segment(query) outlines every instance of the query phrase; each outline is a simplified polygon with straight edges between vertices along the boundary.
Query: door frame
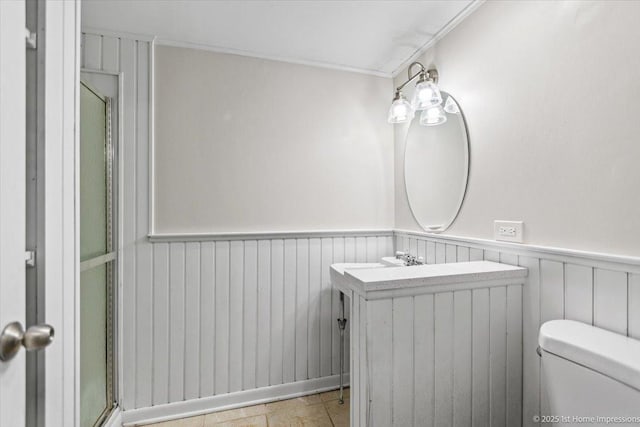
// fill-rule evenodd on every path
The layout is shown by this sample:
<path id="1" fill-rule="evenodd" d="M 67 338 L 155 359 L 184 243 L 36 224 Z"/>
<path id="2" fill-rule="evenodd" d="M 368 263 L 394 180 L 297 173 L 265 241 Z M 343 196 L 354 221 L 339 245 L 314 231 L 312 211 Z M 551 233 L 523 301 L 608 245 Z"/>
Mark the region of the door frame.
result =
<path id="1" fill-rule="evenodd" d="M 45 184 L 44 213 L 45 243 L 41 250 L 47 255 L 44 268 L 45 288 L 45 321 L 56 328 L 56 336 L 52 345 L 45 352 L 45 389 L 44 418 L 46 427 L 78 426 L 79 422 L 79 246 L 79 93 L 80 71 L 80 33 L 81 9 L 80 0 L 71 0 L 62 2 L 43 2 L 46 8 L 44 41 L 45 53 L 44 99 L 42 103 L 45 112 L 44 131 L 45 138 L 43 179 Z"/>

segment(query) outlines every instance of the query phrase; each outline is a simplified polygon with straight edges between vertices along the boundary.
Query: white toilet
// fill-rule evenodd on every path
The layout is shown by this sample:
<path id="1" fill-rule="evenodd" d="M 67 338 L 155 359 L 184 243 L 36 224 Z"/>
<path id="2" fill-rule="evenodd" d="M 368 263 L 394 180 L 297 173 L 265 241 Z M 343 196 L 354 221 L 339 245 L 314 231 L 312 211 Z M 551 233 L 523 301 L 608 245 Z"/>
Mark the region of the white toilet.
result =
<path id="1" fill-rule="evenodd" d="M 568 320 L 556 320 L 543 323 L 539 333 L 539 343 L 542 360 L 542 423 L 560 426 L 571 426 L 640 425 L 640 341 L 580 322 Z"/>

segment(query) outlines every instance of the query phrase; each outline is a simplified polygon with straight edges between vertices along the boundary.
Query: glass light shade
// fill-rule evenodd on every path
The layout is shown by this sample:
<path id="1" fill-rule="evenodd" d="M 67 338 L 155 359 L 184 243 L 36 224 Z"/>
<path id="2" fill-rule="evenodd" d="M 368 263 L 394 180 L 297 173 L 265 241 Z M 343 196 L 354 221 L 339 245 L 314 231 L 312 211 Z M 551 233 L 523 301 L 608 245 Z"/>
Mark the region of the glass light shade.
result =
<path id="1" fill-rule="evenodd" d="M 444 106 L 444 111 L 451 114 L 459 114 L 460 110 L 457 104 L 453 99 L 451 96 L 448 96 Z"/>
<path id="2" fill-rule="evenodd" d="M 412 105 L 415 110 L 425 110 L 431 107 L 442 104 L 442 96 L 437 86 L 434 82 L 426 80 L 428 81 L 422 81 L 417 84 L 415 89 L 412 101 Z"/>
<path id="3" fill-rule="evenodd" d="M 446 122 L 447 118 L 444 110 L 441 105 L 438 105 L 425 110 L 421 113 L 420 124 L 426 126 L 434 126 L 442 124 Z"/>
<path id="4" fill-rule="evenodd" d="M 414 116 L 414 111 L 407 99 L 401 94 L 399 94 L 394 99 L 389 110 L 388 119 L 388 123 L 404 123 L 408 122 L 412 120 Z"/>

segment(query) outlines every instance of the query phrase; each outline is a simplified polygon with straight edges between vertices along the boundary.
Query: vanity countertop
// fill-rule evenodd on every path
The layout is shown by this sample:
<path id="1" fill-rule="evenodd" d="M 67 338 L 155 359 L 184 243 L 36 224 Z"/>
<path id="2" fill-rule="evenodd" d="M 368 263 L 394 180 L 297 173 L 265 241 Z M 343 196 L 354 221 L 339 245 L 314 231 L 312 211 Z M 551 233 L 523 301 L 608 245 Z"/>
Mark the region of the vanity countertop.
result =
<path id="1" fill-rule="evenodd" d="M 421 265 L 405 267 L 385 267 L 378 264 L 336 264 L 332 265 L 332 280 L 342 290 L 351 290 L 368 299 L 377 299 L 395 296 L 423 294 L 491 286 L 503 286 L 509 283 L 523 282 L 528 273 L 526 268 L 488 261 L 474 261 L 453 263 Z"/>

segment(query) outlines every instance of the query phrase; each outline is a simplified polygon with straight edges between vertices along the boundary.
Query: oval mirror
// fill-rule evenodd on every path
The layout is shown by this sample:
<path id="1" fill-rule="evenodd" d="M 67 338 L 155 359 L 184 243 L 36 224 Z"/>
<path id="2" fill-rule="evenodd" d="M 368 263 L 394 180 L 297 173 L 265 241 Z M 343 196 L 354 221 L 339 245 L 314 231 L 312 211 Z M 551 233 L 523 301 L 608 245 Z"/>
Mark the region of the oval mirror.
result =
<path id="1" fill-rule="evenodd" d="M 454 98 L 442 90 L 445 122 L 435 125 L 421 125 L 421 114 L 417 113 L 410 126 L 406 137 L 405 158 L 405 185 L 411 210 L 416 220 L 422 228 L 429 232 L 442 232 L 452 224 L 459 212 L 465 195 L 469 168 L 469 153 L 468 134 L 463 113 Z"/>

